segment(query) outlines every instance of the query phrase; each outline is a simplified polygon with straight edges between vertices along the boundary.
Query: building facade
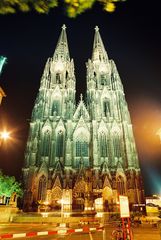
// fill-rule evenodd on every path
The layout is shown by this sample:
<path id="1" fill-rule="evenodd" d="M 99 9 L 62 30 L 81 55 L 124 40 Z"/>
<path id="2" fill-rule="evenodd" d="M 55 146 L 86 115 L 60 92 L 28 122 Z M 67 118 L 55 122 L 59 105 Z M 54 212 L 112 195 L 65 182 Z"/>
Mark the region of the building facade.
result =
<path id="1" fill-rule="evenodd" d="M 109 59 L 100 35 L 98 27 L 95 28 L 95 32 L 92 56 L 86 64 L 87 70 L 86 78 L 87 88 L 84 99 L 82 94 L 78 104 L 76 104 L 76 83 L 73 59 L 70 58 L 66 33 L 66 27 L 63 26 L 53 57 L 48 59 L 41 79 L 39 91 L 33 108 L 25 156 L 25 162 L 23 170 L 24 188 L 24 209 L 31 210 L 34 203 L 47 204 L 53 209 L 57 208 L 61 203 L 65 209 L 79 209 L 84 210 L 95 208 L 96 210 L 111 209 L 117 204 L 119 195 L 128 195 L 130 204 L 143 202 L 143 189 L 139 164 L 133 133 L 132 126 L 121 80 L 116 67 L 114 61 Z"/>

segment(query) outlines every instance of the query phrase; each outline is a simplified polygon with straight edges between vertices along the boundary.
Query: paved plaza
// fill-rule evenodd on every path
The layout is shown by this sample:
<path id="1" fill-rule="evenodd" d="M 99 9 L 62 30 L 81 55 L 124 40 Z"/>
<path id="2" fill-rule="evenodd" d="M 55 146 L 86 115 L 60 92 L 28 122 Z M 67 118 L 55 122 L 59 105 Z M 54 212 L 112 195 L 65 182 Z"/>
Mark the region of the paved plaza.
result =
<path id="1" fill-rule="evenodd" d="M 18 240 L 25 239 L 48 239 L 59 240 L 57 239 L 74 240 L 85 240 L 111 240 L 111 236 L 112 232 L 115 228 L 112 226 L 107 224 L 105 225 L 105 229 L 104 231 L 100 231 L 82 232 L 63 234 L 56 234 L 45 236 L 26 237 L 20 238 L 13 238 L 16 239 L 20 239 Z M 38 232 L 53 231 L 57 229 L 54 224 L 23 224 L 17 223 L 19 224 L 1 224 L 0 227 L 0 235 L 2 235 L 6 233 L 17 233 L 34 232 Z M 143 224 L 138 227 L 132 228 L 133 236 L 133 240 L 161 240 L 160 233 L 160 229 L 157 227 L 150 224 Z M 75 226 L 76 229 L 79 226 Z"/>

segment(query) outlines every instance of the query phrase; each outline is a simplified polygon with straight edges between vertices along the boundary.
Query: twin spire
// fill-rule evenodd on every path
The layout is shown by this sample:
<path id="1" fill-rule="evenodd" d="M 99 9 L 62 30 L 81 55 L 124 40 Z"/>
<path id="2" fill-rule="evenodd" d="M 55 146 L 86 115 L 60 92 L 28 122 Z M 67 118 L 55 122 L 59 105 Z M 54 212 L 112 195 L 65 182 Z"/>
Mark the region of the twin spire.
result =
<path id="1" fill-rule="evenodd" d="M 102 61 L 107 62 L 108 60 L 108 56 L 103 43 L 102 39 L 100 35 L 98 26 L 96 26 L 95 29 L 95 33 L 93 47 L 92 60 L 95 61 Z"/>
<path id="2" fill-rule="evenodd" d="M 54 54 L 54 56 L 53 56 L 55 60 L 69 61 L 70 59 L 68 44 L 66 31 L 66 27 L 64 24 L 62 27 L 62 30 L 59 38 L 58 41 Z"/>
<path id="3" fill-rule="evenodd" d="M 61 33 L 53 56 L 55 60 L 69 61 L 70 60 L 70 56 L 69 51 L 67 37 L 66 30 L 66 26 L 64 25 L 63 24 Z M 95 32 L 93 48 L 92 57 L 92 61 L 102 61 L 107 62 L 108 60 L 108 56 L 106 51 L 102 40 L 100 35 L 98 26 L 95 27 Z"/>

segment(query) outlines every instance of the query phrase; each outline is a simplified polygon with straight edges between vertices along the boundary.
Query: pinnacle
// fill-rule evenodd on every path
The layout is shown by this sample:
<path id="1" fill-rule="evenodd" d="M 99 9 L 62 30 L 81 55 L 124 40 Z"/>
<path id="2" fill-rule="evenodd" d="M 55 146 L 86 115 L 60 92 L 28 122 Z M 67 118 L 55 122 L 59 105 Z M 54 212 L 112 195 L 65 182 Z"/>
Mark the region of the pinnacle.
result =
<path id="1" fill-rule="evenodd" d="M 83 99 L 83 94 L 80 94 L 80 101 L 84 100 Z"/>
<path id="2" fill-rule="evenodd" d="M 67 28 L 65 24 L 62 25 L 62 30 L 66 30 L 66 28 Z"/>
<path id="3" fill-rule="evenodd" d="M 96 33 L 97 32 L 99 31 L 99 27 L 97 25 L 95 28 Z"/>

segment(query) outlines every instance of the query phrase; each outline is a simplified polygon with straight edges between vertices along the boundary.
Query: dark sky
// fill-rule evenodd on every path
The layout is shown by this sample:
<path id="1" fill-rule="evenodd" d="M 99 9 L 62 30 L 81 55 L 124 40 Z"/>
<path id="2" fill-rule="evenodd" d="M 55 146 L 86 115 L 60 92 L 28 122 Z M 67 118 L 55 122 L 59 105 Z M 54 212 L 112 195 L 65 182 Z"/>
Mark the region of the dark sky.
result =
<path id="1" fill-rule="evenodd" d="M 104 12 L 98 4 L 92 9 L 74 19 L 67 18 L 61 9 L 57 9 L 46 15 L 40 15 L 34 12 L 25 14 L 19 13 L 12 15 L 0 16 L 0 55 L 6 56 L 8 60 L 4 68 L 0 80 L 0 84 L 6 92 L 7 96 L 0 107 L 0 126 L 1 130 L 5 126 L 11 131 L 12 139 L 6 144 L 2 144 L 0 148 L 0 167 L 5 174 L 14 175 L 20 180 L 21 174 L 21 169 L 23 165 L 24 151 L 27 138 L 30 117 L 36 95 L 38 92 L 40 80 L 47 58 L 53 54 L 60 32 L 62 24 L 66 24 L 67 28 L 68 40 L 71 57 L 74 58 L 77 83 L 77 89 L 78 95 L 85 90 L 86 72 L 86 68 L 85 63 L 91 56 L 94 32 L 94 27 L 98 25 L 106 49 L 110 58 L 114 59 L 121 77 L 124 86 L 125 94 L 131 116 L 142 171 L 144 182 L 146 195 L 157 193 L 161 193 L 161 143 L 156 133 L 161 126 L 161 18 L 159 1 L 152 1 L 148 2 L 147 0 L 138 1 L 126 0 L 128 1 L 118 4 L 115 12 L 111 14 Z"/>

